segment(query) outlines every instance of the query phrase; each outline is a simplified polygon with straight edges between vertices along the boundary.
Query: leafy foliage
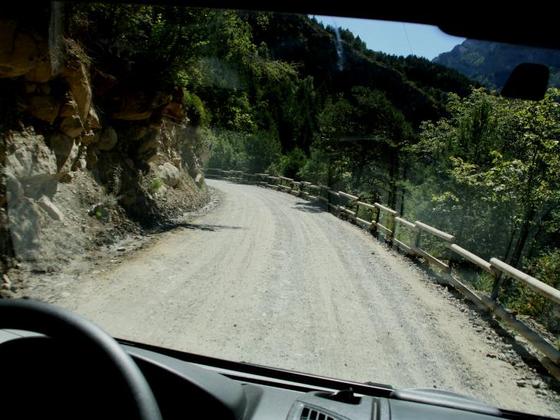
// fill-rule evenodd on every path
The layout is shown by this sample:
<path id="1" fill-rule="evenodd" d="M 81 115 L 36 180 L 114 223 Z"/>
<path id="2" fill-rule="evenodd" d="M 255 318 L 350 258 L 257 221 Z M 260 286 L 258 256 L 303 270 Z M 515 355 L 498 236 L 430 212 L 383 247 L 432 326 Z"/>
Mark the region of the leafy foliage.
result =
<path id="1" fill-rule="evenodd" d="M 426 208 L 422 214 L 425 220 L 436 220 L 438 225 L 455 232 L 459 240 L 486 257 L 500 255 L 517 266 L 523 253 L 532 251 L 525 248 L 528 238 L 539 233 L 544 234 L 558 223 L 552 211 L 559 203 L 559 170 L 560 110 L 555 98 L 558 92 L 552 89 L 544 100 L 536 104 L 528 101 L 511 101 L 488 94 L 478 88 L 467 98 L 451 97 L 448 106 L 451 117 L 434 122 L 427 122 L 423 125 L 419 143 L 412 148 L 421 155 L 421 165 L 434 168 L 424 174 L 427 179 L 423 184 L 424 194 L 431 197 L 431 208 Z"/>
<path id="2" fill-rule="evenodd" d="M 305 166 L 307 161 L 307 157 L 305 153 L 299 148 L 295 148 L 286 154 L 281 156 L 279 161 L 274 164 L 269 168 L 271 172 L 277 174 L 281 174 L 291 178 L 299 179 L 301 170 Z"/>
<path id="3" fill-rule="evenodd" d="M 560 245 L 558 234 L 560 195 L 560 108 L 558 102 L 559 90 L 551 89 L 544 100 L 537 102 L 504 99 L 488 93 L 481 89 L 476 89 L 466 99 L 451 95 L 448 105 L 450 117 L 423 124 L 419 142 L 411 148 L 411 153 L 417 153 L 416 177 L 419 182 L 411 188 L 414 216 L 455 234 L 458 242 L 486 258 L 497 256 L 516 267 L 538 273 L 540 279 L 550 284 L 557 284 L 557 275 L 547 268 L 555 265 L 555 253 Z M 534 315 L 537 311 L 550 328 L 558 328 L 550 319 L 552 307 L 544 307 L 544 301 L 534 293 L 508 280 L 502 299 L 522 312 Z M 428 202 L 422 197 L 431 197 Z"/>
<path id="4" fill-rule="evenodd" d="M 211 155 L 208 165 L 214 167 L 241 170 L 254 173 L 265 171 L 275 162 L 280 158 L 280 145 L 277 138 L 265 132 L 261 132 L 254 134 L 240 133 L 242 132 L 227 130 L 220 130 L 213 133 L 214 139 L 211 145 Z"/>

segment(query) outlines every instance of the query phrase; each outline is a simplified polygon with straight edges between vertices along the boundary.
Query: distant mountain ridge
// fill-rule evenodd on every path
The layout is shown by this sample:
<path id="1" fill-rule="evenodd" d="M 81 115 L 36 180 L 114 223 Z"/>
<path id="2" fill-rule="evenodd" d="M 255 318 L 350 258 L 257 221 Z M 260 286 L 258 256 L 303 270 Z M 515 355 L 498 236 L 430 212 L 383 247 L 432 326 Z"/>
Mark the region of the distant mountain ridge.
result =
<path id="1" fill-rule="evenodd" d="M 448 52 L 441 54 L 432 61 L 456 70 L 468 77 L 479 82 L 488 87 L 500 89 L 505 83 L 512 70 L 519 64 L 525 62 L 544 64 L 548 66 L 550 71 L 550 86 L 560 87 L 560 50 L 543 49 L 492 42 L 466 39 L 462 44 L 458 45 Z"/>

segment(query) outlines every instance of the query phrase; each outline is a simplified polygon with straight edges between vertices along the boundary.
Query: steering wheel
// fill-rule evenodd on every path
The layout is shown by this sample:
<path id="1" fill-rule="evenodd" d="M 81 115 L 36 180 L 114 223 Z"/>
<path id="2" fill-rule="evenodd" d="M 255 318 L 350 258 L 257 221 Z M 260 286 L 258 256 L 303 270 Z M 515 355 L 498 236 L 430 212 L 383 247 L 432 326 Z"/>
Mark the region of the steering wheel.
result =
<path id="1" fill-rule="evenodd" d="M 17 417 L 21 419 L 21 410 L 30 407 L 44 415 L 45 408 L 53 408 L 53 399 L 73 408 L 68 417 L 73 417 L 114 418 L 110 413 L 119 412 L 119 417 L 134 418 L 140 420 L 161 420 L 160 410 L 151 389 L 142 373 L 132 359 L 114 339 L 97 326 L 81 317 L 61 308 L 31 300 L 0 300 L 0 329 L 15 329 L 35 332 L 47 336 L 29 337 L 13 340 L 0 344 L 0 393 L 11 392 L 20 400 L 14 410 Z M 21 395 L 37 383 L 39 399 L 31 395 Z M 65 374 L 68 378 L 62 390 L 55 385 Z M 0 394 L 3 398 L 2 411 L 10 403 L 5 394 Z M 111 405 L 110 410 L 117 406 L 120 410 L 107 412 L 107 404 Z M 32 404 L 43 405 L 43 407 L 33 407 Z M 18 389 L 17 382 L 23 384 Z"/>

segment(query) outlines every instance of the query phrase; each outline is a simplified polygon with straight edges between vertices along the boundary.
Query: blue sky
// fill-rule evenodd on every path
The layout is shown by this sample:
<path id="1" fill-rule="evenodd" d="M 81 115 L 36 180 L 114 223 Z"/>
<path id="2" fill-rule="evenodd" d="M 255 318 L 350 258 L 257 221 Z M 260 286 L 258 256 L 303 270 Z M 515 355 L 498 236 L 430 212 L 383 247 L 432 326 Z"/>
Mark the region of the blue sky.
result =
<path id="1" fill-rule="evenodd" d="M 449 51 L 456 45 L 461 43 L 464 39 L 447 35 L 436 27 L 425 25 L 407 23 L 360 19 L 322 16 L 314 16 L 325 25 L 335 26 L 348 29 L 365 42 L 369 49 L 396 55 L 402 55 L 406 56 L 412 54 L 424 57 L 431 60 L 441 53 Z"/>

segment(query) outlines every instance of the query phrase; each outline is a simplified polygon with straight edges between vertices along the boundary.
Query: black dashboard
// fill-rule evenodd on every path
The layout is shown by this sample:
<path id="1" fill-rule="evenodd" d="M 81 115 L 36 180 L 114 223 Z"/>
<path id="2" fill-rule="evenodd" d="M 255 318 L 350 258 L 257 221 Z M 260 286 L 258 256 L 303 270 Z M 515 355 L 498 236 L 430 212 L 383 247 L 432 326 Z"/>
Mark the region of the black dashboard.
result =
<path id="1" fill-rule="evenodd" d="M 163 419 L 169 420 L 190 418 L 233 419 L 339 420 L 428 419 L 434 420 L 451 418 L 469 420 L 478 420 L 502 418 L 541 418 L 534 416 L 499 409 L 459 395 L 437 390 L 398 390 L 386 385 L 354 383 L 244 363 L 238 363 L 121 340 L 120 344 L 136 363 L 152 389 Z M 28 339 L 39 334 L 20 331 L 0 330 L 0 343 Z M 87 365 L 87 361 L 77 359 L 76 363 Z"/>
<path id="2" fill-rule="evenodd" d="M 275 380 L 271 377 L 214 366 L 201 365 L 135 346 L 123 345 L 136 362 L 148 380 L 158 401 L 164 419 L 179 419 L 185 417 L 185 410 L 193 410 L 209 418 L 314 420 L 379 419 L 445 419 L 449 418 L 481 420 L 517 416 L 458 395 L 434 390 L 388 390 L 388 395 L 383 396 L 369 395 L 346 389 L 329 388 L 281 379 Z M 378 394 L 376 387 L 372 387 L 372 394 Z"/>

